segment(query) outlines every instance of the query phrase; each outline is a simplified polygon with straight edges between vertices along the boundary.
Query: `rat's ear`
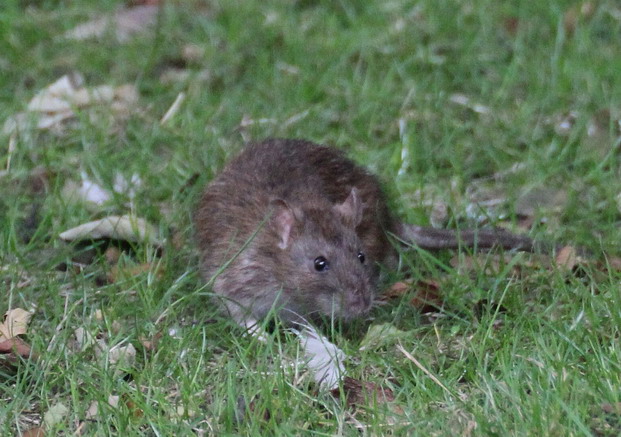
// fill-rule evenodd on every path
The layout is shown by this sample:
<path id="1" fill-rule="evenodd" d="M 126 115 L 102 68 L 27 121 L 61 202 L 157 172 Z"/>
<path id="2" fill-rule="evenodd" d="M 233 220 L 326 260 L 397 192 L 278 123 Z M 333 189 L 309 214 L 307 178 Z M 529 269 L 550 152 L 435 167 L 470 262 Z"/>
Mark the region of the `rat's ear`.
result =
<path id="1" fill-rule="evenodd" d="M 346 221 L 346 222 L 351 224 L 355 227 L 361 222 L 362 218 L 363 209 L 363 205 L 355 187 L 352 188 L 348 196 L 343 203 L 335 205 L 334 208 L 338 214 L 340 214 Z"/>
<path id="2" fill-rule="evenodd" d="M 291 239 L 291 232 L 296 219 L 293 211 L 285 201 L 281 199 L 275 199 L 269 202 L 271 211 L 270 224 L 275 230 L 279 239 L 278 244 L 278 248 L 285 249 L 289 246 Z"/>

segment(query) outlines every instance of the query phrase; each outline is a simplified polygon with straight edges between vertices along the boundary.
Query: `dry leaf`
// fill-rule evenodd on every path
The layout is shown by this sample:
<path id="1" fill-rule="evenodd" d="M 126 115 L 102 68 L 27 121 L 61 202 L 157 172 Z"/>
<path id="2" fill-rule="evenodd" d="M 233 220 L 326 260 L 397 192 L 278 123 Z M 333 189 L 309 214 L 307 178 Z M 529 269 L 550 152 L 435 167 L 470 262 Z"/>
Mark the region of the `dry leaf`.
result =
<path id="1" fill-rule="evenodd" d="M 195 62 L 199 61 L 203 59 L 205 55 L 205 50 L 204 46 L 196 44 L 185 44 L 182 49 L 182 59 L 188 62 Z"/>
<path id="2" fill-rule="evenodd" d="M 602 404 L 601 407 L 604 412 L 608 414 L 612 414 L 621 416 L 621 402 L 618 402 L 613 404 L 607 403 Z"/>
<path id="3" fill-rule="evenodd" d="M 586 1 L 582 3 L 574 5 L 565 12 L 563 23 L 565 32 L 568 36 L 572 36 L 579 22 L 591 18 L 595 10 L 595 4 L 591 1 Z"/>
<path id="4" fill-rule="evenodd" d="M 27 430 L 22 433 L 21 434 L 22 437 L 44 437 L 45 435 L 45 428 L 41 426 L 42 427 L 34 427 Z"/>
<path id="5" fill-rule="evenodd" d="M 23 358 L 27 358 L 30 356 L 34 356 L 31 351 L 31 347 L 21 339 L 17 337 L 2 341 L 0 341 L 0 354 L 15 354 Z"/>
<path id="6" fill-rule="evenodd" d="M 27 326 L 32 314 L 20 308 L 17 308 L 6 312 L 4 321 L 0 326 L 0 354 L 7 355 L 9 364 L 18 361 L 16 355 L 25 358 L 31 357 L 37 358 L 32 352 L 30 346 L 20 338 L 15 336 L 27 333 Z"/>
<path id="7" fill-rule="evenodd" d="M 104 85 L 88 89 L 83 86 L 84 79 L 78 72 L 70 75 L 65 75 L 36 94 L 27 105 L 27 111 L 18 113 L 6 120 L 3 129 L 4 134 L 11 134 L 34 127 L 41 129 L 59 128 L 63 121 L 74 118 L 78 109 L 107 104 L 114 113 L 125 115 L 129 113 L 131 108 L 138 100 L 138 92 L 135 86 L 129 84 L 116 87 Z"/>
<path id="8" fill-rule="evenodd" d="M 137 406 L 135 402 L 130 399 L 125 399 L 125 404 L 127 408 L 133 417 L 136 418 L 142 417 L 144 415 L 144 411 Z"/>
<path id="9" fill-rule="evenodd" d="M 85 413 L 85 419 L 90 420 L 97 419 L 99 415 L 99 401 L 92 401 L 89 407 Z M 120 396 L 116 395 L 109 395 L 107 403 L 113 408 L 117 408 L 119 404 L 120 400 Z"/>
<path id="10" fill-rule="evenodd" d="M 68 180 L 63 188 L 62 193 L 63 199 L 67 202 L 81 202 L 85 203 L 89 211 L 97 211 L 100 205 L 104 204 L 113 198 L 113 193 L 102 187 L 97 183 L 91 180 L 86 173 L 81 172 L 81 179 L 80 183 Z M 138 175 L 133 174 L 129 180 L 125 176 L 120 173 L 116 173 L 114 177 L 113 192 L 124 195 L 128 197 L 131 204 L 136 194 L 136 188 L 140 186 L 142 182 Z"/>
<path id="11" fill-rule="evenodd" d="M 193 418 L 197 416 L 197 411 L 191 409 L 187 409 L 183 406 L 180 405 L 176 407 L 175 415 L 179 418 Z"/>
<path id="12" fill-rule="evenodd" d="M 159 343 L 159 342 L 163 335 L 161 332 L 158 332 L 150 338 L 145 337 L 143 336 L 139 337 L 139 340 L 145 350 L 150 351 L 152 351 L 156 349 Z"/>
<path id="13" fill-rule="evenodd" d="M 512 36 L 516 36 L 518 32 L 520 25 L 520 20 L 516 17 L 514 17 L 510 16 L 512 17 L 506 17 L 503 19 L 503 23 L 502 23 L 505 30 L 508 34 Z"/>
<path id="14" fill-rule="evenodd" d="M 297 335 L 301 342 L 309 370 L 312 372 L 315 382 L 325 389 L 331 390 L 337 387 L 341 378 L 345 373 L 345 369 L 343 362 L 346 357 L 345 353 L 327 339 L 317 332 L 315 328 L 311 326 L 305 326 L 303 330 L 299 331 L 294 329 L 291 330 Z"/>
<path id="15" fill-rule="evenodd" d="M 104 253 L 104 258 L 105 256 L 106 262 L 110 265 L 116 265 L 118 261 L 120 258 L 122 251 L 118 248 L 113 246 L 109 246 Z"/>
<path id="16" fill-rule="evenodd" d="M 130 343 L 121 346 L 119 345 L 115 346 L 109 350 L 108 355 L 108 359 L 110 364 L 115 365 L 120 369 L 126 369 L 130 368 L 134 365 L 136 357 L 136 350 L 134 346 Z"/>
<path id="17" fill-rule="evenodd" d="M 158 5 L 147 4 L 119 10 L 114 15 L 101 18 L 94 19 L 79 25 L 65 33 L 64 37 L 70 39 L 80 40 L 103 37 L 110 29 L 114 34 L 119 42 L 124 42 L 134 35 L 145 31 L 156 22 L 158 10 Z"/>
<path id="18" fill-rule="evenodd" d="M 108 399 L 108 403 L 111 407 L 116 408 L 118 407 L 120 399 L 120 396 L 116 395 L 109 395 Z"/>
<path id="19" fill-rule="evenodd" d="M 390 343 L 396 340 L 403 338 L 405 331 L 400 330 L 388 322 L 383 324 L 371 325 L 368 329 L 367 333 L 360 343 L 360 350 L 370 349 L 370 347 L 377 348 Z"/>
<path id="20" fill-rule="evenodd" d="M 98 401 L 93 401 L 85 413 L 85 418 L 88 420 L 97 418 L 99 412 L 98 411 Z"/>
<path id="21" fill-rule="evenodd" d="M 131 242 L 141 242 L 145 241 L 156 246 L 161 246 L 162 242 L 158 237 L 157 229 L 143 219 L 133 216 L 126 215 L 122 216 L 111 216 L 98 220 L 86 223 L 61 233 L 59 237 L 66 241 L 92 240 L 103 238 L 108 238 Z"/>
<path id="22" fill-rule="evenodd" d="M 608 266 L 612 271 L 621 272 L 621 257 L 607 257 L 606 259 L 607 263 L 605 264 L 604 265 L 605 269 L 608 269 Z"/>
<path id="23" fill-rule="evenodd" d="M 44 415 L 44 423 L 46 427 L 51 427 L 61 422 L 67 414 L 69 410 L 64 404 L 59 402 L 51 407 Z"/>
<path id="24" fill-rule="evenodd" d="M 575 248 L 571 246 L 565 246 L 560 250 L 556 256 L 556 263 L 558 267 L 568 270 L 573 270 L 579 262 L 579 258 Z"/>
<path id="25" fill-rule="evenodd" d="M 410 304 L 415 308 L 424 313 L 434 311 L 443 306 L 443 300 L 439 285 L 436 281 L 430 280 L 420 280 L 414 286 L 415 294 L 410 301 Z"/>
<path id="26" fill-rule="evenodd" d="M 16 336 L 24 334 L 27 332 L 27 326 L 32 315 L 31 313 L 20 308 L 16 308 L 5 312 L 4 322 L 0 326 L 0 342 L 3 342 Z"/>
<path id="27" fill-rule="evenodd" d="M 359 406 L 368 407 L 374 409 L 379 405 L 386 404 L 394 402 L 395 398 L 392 390 L 380 386 L 374 383 L 361 381 L 350 377 L 345 377 L 343 381 L 343 392 L 345 396 L 346 403 L 348 407 Z M 340 398 L 341 393 L 339 389 L 335 388 L 331 392 L 334 397 Z M 401 409 L 397 407 L 397 413 L 402 413 Z"/>
<path id="28" fill-rule="evenodd" d="M 128 265 L 119 266 L 118 264 L 113 266 L 107 276 L 108 282 L 113 283 L 120 281 L 118 280 L 124 279 L 144 273 L 150 272 L 153 268 L 151 263 L 143 263 L 141 264 L 128 266 Z M 154 273 L 157 278 L 161 278 L 163 273 L 162 269 L 161 264 L 154 269 Z"/>
<path id="29" fill-rule="evenodd" d="M 109 201 L 112 197 L 112 195 L 98 184 L 90 180 L 86 174 L 82 171 L 81 176 L 81 182 L 78 184 L 72 181 L 68 180 L 62 190 L 62 197 L 67 202 L 84 202 L 88 204 L 101 205 Z"/>
<path id="30" fill-rule="evenodd" d="M 132 174 L 129 180 L 122 174 L 117 172 L 114 177 L 113 186 L 113 191 L 117 193 L 122 194 L 128 197 L 131 201 L 135 198 L 136 194 L 136 189 L 142 185 L 142 181 L 140 177 L 136 174 Z"/>
<path id="31" fill-rule="evenodd" d="M 92 334 L 82 327 L 75 328 L 74 334 L 76 341 L 77 350 L 81 351 L 97 343 Z"/>
<path id="32" fill-rule="evenodd" d="M 389 300 L 399 298 L 406 294 L 412 287 L 412 280 L 407 281 L 400 281 L 396 282 L 391 286 L 382 294 L 381 299 L 384 300 Z"/>
<path id="33" fill-rule="evenodd" d="M 382 300 L 398 298 L 413 291 L 414 295 L 409 302 L 411 306 L 424 313 L 434 311 L 443 306 L 443 299 L 440 290 L 440 286 L 438 282 L 433 280 L 421 280 L 414 283 L 412 280 L 396 282 L 382 295 Z"/>

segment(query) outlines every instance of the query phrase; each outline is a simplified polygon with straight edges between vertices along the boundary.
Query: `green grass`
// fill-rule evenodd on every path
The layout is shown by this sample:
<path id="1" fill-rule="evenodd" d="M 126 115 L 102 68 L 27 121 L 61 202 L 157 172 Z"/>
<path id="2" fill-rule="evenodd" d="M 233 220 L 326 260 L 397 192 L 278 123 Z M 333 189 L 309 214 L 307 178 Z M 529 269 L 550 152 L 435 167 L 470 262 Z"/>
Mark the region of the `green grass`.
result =
<path id="1" fill-rule="evenodd" d="M 17 435 L 36 424 L 51 406 L 62 403 L 69 411 L 46 435 L 75 433 L 92 402 L 99 401 L 98 419 L 84 423 L 84 435 L 192 435 L 192 428 L 213 435 L 359 435 L 356 425 L 364 425 L 366 435 L 619 435 L 621 416 L 604 412 L 601 405 L 621 402 L 621 272 L 587 264 L 579 276 L 540 266 L 498 270 L 445 268 L 451 255 L 403 254 L 403 269 L 389 278 L 439 279 L 446 303 L 440 317 L 430 319 L 409 306 L 407 297 L 379 308 L 372 323 L 389 323 L 403 331 L 398 342 L 447 387 L 446 392 L 399 351 L 395 340 L 359 351 L 367 326 L 363 322 L 330 332 L 332 340 L 349 355 L 349 375 L 393 390 L 401 415 L 382 407 L 354 410 L 317 391 L 295 363 L 299 345 L 290 333 L 273 334 L 266 345 L 242 336 L 233 323 L 218 315 L 197 275 L 190 216 L 200 190 L 250 138 L 298 137 L 335 145 L 380 175 L 399 215 L 408 222 L 428 223 L 431 205 L 421 203 L 419 190 L 448 205 L 448 224 L 474 225 L 467 212 L 471 184 L 520 164 L 520 169 L 487 183 L 508 199 L 501 210 L 513 221 L 525 193 L 547 189 L 567 196 L 560 208 L 542 207 L 537 213 L 548 218 L 533 234 L 585 246 L 599 259 L 604 251 L 619 256 L 621 174 L 618 121 L 621 117 L 621 8 L 612 0 L 593 2 L 593 12 L 578 19 L 572 32 L 563 24 L 569 10 L 582 4 L 560 0 L 546 2 L 438 1 L 167 1 L 156 27 L 122 44 L 110 39 L 69 42 L 61 34 L 83 21 L 115 9 L 121 1 L 8 1 L 0 8 L 0 121 L 21 110 L 36 92 L 70 71 L 81 71 L 88 86 L 135 84 L 140 92 L 139 109 L 117 125 L 104 116 L 92 121 L 84 116 L 61 134 L 39 131 L 21 133 L 10 153 L 8 136 L 0 134 L 0 169 L 0 194 L 0 311 L 37 306 L 26 338 L 40 357 L 0 370 L 0 435 Z M 162 274 L 152 270 L 111 284 L 101 280 L 109 269 L 102 256 L 86 268 L 58 271 L 54 267 L 75 254 L 56 238 L 61 231 L 107 214 L 128 212 L 120 197 L 97 212 L 65 201 L 61 190 L 67 180 L 79 180 L 80 171 L 109 188 L 117 172 L 143 180 L 135 201 L 135 212 L 183 242 L 180 250 L 167 246 L 161 257 L 139 244 L 124 263 L 159 262 Z M 118 373 L 93 347 L 77 350 L 73 333 L 79 326 L 111 345 L 132 343 L 137 349 L 136 363 Z M 184 65 L 192 72 L 187 80 L 164 84 L 158 78 L 168 67 L 183 64 L 181 53 L 186 44 L 200 45 L 205 55 Z M 49 188 L 43 193 L 32 191 L 30 173 L 39 167 L 49 172 Z M 158 122 L 180 91 L 188 95 L 177 115 L 165 126 Z M 490 109 L 485 115 L 450 100 L 457 92 Z M 474 310 L 482 299 L 502 304 L 504 312 Z M 559 121 L 574 111 L 576 120 L 567 132 L 558 132 Z M 146 349 L 139 338 L 163 334 L 155 350 Z M 118 408 L 107 406 L 108 396 L 120 396 Z M 265 122 L 239 126 L 244 117 Z M 591 121 L 597 120 L 597 134 L 587 134 Z M 195 185 L 185 186 L 194 173 L 200 175 Z"/>

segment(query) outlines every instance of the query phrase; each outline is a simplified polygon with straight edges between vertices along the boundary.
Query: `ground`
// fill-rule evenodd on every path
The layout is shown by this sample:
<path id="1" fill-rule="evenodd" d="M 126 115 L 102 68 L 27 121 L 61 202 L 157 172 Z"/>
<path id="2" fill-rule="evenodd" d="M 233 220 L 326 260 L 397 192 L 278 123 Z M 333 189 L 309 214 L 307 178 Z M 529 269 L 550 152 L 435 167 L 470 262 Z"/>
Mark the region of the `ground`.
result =
<path id="1" fill-rule="evenodd" d="M 0 434 L 83 435 L 358 435 L 619 435 L 621 431 L 621 308 L 619 250 L 621 213 L 621 9 L 616 1 L 491 2 L 486 0 L 352 1 L 167 1 L 157 12 L 157 2 L 7 0 L 0 13 L 0 124 L 0 312 L 21 308 L 32 314 L 25 333 L 20 335 L 33 354 L 0 354 Z M 378 397 L 355 400 L 346 386 L 337 397 L 318 390 L 299 359 L 299 343 L 291 333 L 276 329 L 264 344 L 246 336 L 209 303 L 210 290 L 199 278 L 190 216 L 201 189 L 248 140 L 277 136 L 303 138 L 339 147 L 380 176 L 396 213 L 406 222 L 448 227 L 496 225 L 568 246 L 563 255 L 489 254 L 404 252 L 399 272 L 388 272 L 383 287 L 392 291 L 371 317 L 348 326 L 324 327 L 324 333 L 348 355 L 347 374 Z M 150 222 L 161 241 L 65 243 L 58 235 L 87 221 L 131 213 Z M 37 129 L 27 107 L 35 95 L 68 73 L 87 97 L 64 108 L 64 120 Z M 75 200 L 88 184 L 101 190 L 100 202 Z M 427 289 L 436 307 L 427 308 L 412 298 Z M 573 249 L 584 250 L 582 261 L 573 259 Z M 25 113 L 17 128 L 14 122 L 17 113 Z M 115 31 L 104 17 L 121 24 Z M 44 118 L 59 114 L 48 108 Z M 135 6 L 139 13 L 122 15 Z"/>

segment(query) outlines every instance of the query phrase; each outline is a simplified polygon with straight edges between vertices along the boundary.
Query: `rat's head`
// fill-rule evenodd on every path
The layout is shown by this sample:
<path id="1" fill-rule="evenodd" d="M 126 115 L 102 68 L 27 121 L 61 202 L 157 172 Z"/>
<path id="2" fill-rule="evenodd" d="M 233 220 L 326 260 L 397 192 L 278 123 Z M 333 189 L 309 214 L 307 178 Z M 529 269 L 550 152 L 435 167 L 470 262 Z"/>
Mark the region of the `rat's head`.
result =
<path id="1" fill-rule="evenodd" d="M 370 308 L 375 294 L 376 282 L 373 264 L 375 260 L 369 259 L 355 230 L 362 218 L 363 206 L 354 187 L 344 202 L 336 205 L 319 205 L 314 208 L 298 209 L 279 199 L 272 201 L 272 213 L 269 226 L 277 239 L 277 259 L 282 277 L 278 278 L 283 287 L 283 299 L 285 306 L 282 316 L 287 317 L 286 311 L 305 317 L 324 316 L 347 320 L 366 314 Z"/>

